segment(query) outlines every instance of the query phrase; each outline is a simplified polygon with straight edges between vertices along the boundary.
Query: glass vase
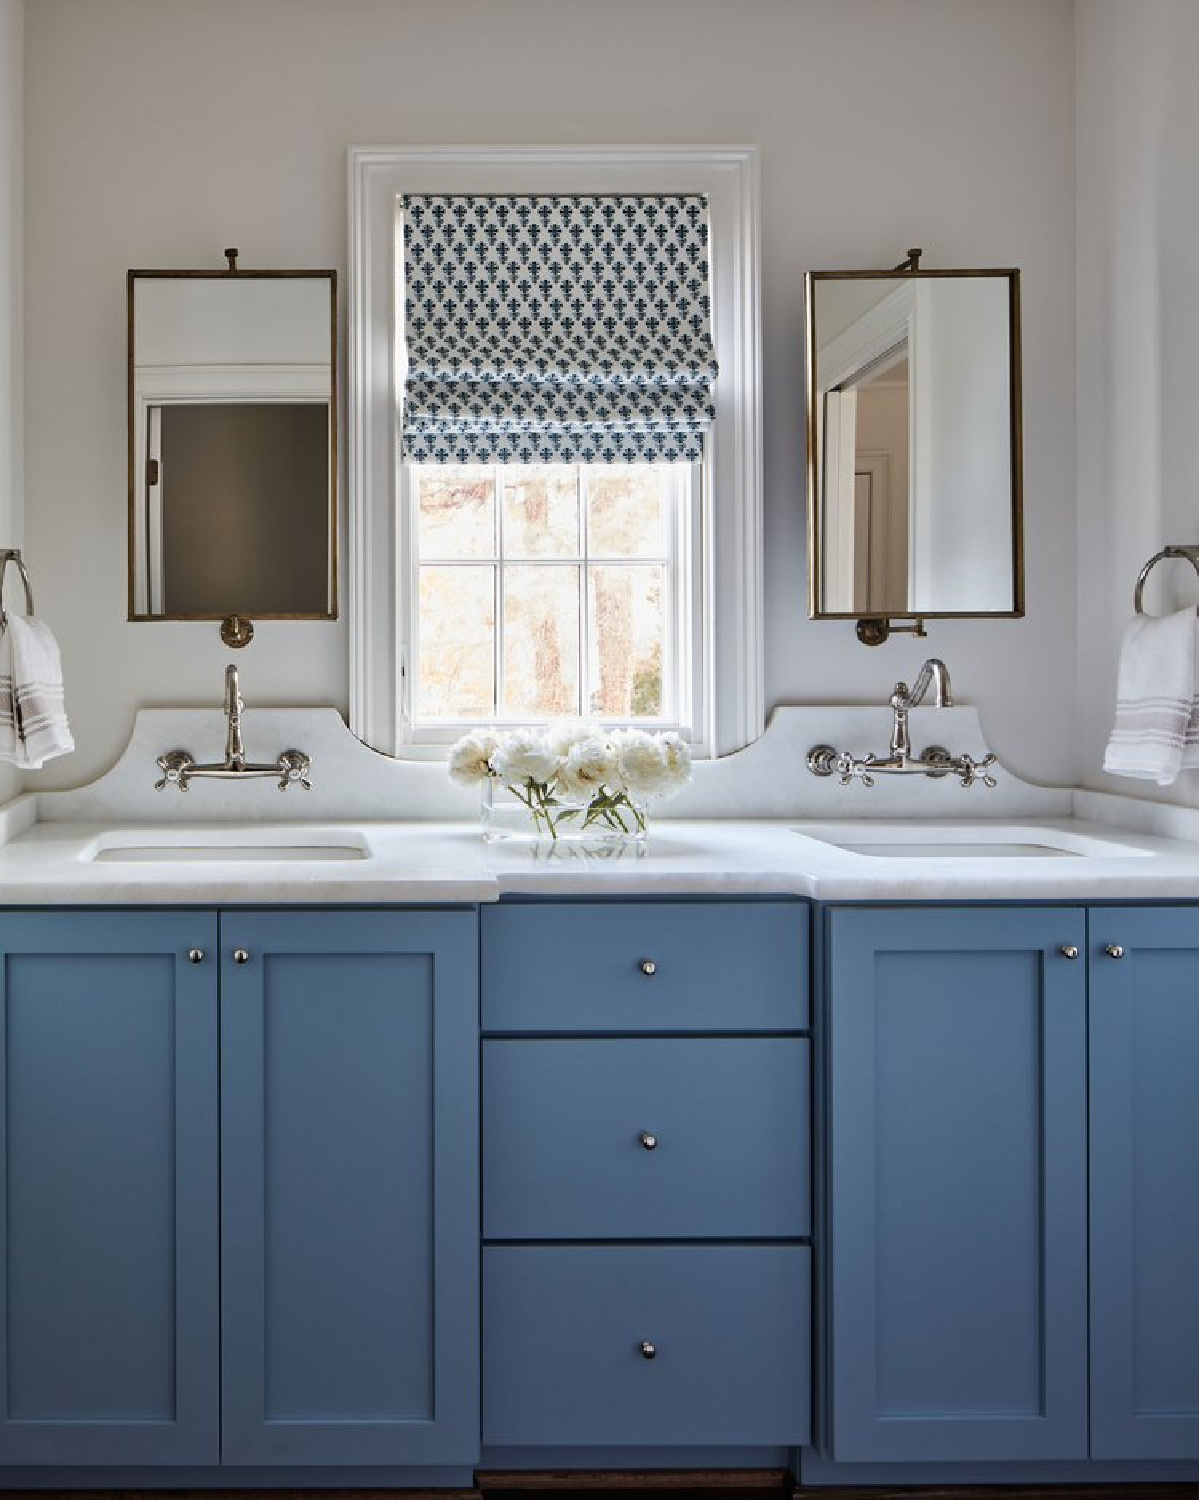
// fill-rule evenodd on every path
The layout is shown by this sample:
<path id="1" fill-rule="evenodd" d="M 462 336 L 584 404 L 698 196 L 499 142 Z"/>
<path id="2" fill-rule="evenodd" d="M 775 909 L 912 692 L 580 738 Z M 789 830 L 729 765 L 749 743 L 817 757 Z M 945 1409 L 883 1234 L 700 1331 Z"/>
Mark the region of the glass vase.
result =
<path id="1" fill-rule="evenodd" d="M 643 842 L 649 833 L 645 802 L 625 792 L 613 793 L 604 787 L 589 800 L 571 798 L 536 784 L 508 785 L 493 777 L 482 782 L 481 815 L 483 835 L 488 842 L 515 841 L 546 846 L 564 844 L 595 848 Z"/>

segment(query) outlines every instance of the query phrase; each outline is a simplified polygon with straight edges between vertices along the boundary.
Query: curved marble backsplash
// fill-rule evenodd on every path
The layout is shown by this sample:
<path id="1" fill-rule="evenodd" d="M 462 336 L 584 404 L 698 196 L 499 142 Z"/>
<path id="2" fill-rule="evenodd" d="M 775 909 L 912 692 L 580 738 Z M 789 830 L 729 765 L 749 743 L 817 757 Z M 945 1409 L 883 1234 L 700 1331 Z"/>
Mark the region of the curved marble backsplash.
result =
<path id="1" fill-rule="evenodd" d="M 223 759 L 226 723 L 220 709 L 141 709 L 128 745 L 116 764 L 93 782 L 74 790 L 36 793 L 38 821 L 119 821 L 146 823 L 422 820 L 458 821 L 476 818 L 479 800 L 475 790 L 454 785 L 441 762 L 391 759 L 368 748 L 352 735 L 335 708 L 250 709 L 242 722 L 248 758 L 271 761 L 282 751 L 296 746 L 312 757 L 312 791 L 292 787 L 282 794 L 274 780 L 195 780 L 184 794 L 170 786 L 156 792 L 157 756 L 182 746 L 203 762 Z M 892 718 L 888 707 L 785 707 L 775 709 L 766 732 L 748 748 L 718 760 L 695 763 L 693 781 L 672 800 L 652 805 L 653 819 L 812 819 L 916 817 L 968 818 L 1070 815 L 1071 791 L 1032 786 L 999 767 L 995 789 L 917 775 L 881 777 L 873 788 L 814 777 L 805 763 L 810 747 L 823 741 L 856 754 L 886 754 Z M 974 707 L 914 709 L 910 727 L 916 754 L 932 741 L 979 759 L 989 751 Z"/>

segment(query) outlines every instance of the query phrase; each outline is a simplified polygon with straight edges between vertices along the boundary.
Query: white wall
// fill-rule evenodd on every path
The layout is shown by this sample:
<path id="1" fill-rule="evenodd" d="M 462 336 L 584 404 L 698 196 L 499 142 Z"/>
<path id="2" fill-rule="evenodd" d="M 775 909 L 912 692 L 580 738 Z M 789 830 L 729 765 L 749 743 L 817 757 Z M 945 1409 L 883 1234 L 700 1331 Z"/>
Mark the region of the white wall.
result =
<path id="1" fill-rule="evenodd" d="M 1078 452 L 1080 577 L 1078 767 L 1084 784 L 1199 806 L 1199 774 L 1186 771 L 1171 790 L 1104 775 L 1099 768 L 1112 719 L 1120 634 L 1131 615 L 1134 582 L 1141 565 L 1167 542 L 1199 543 L 1199 465 L 1195 459 L 1199 407 L 1199 96 L 1193 72 L 1199 52 L 1199 5 L 1190 0 L 1079 0 L 1077 9 L 1078 79 Z M 1199 585 L 1184 562 L 1164 562 L 1156 568 L 1145 602 L 1155 612 L 1199 600 Z"/>
<path id="2" fill-rule="evenodd" d="M 0 0 L 0 547 L 21 546 L 23 466 L 22 441 L 22 242 L 23 0 Z M 14 795 L 21 778 L 10 766 L 0 766 L 0 802 Z M 7 583 L 22 608 L 24 603 L 15 571 L 10 568 Z"/>
<path id="3" fill-rule="evenodd" d="M 130 266 L 219 266 L 224 245 L 238 244 L 244 266 L 345 266 L 346 145 L 411 143 L 756 142 L 762 147 L 768 701 L 880 700 L 931 651 L 948 658 L 963 699 L 979 702 L 994 742 L 1014 769 L 1040 779 L 1069 780 L 1074 759 L 1074 49 L 1071 0 L 393 0 L 39 0 L 27 12 L 27 458 L 30 550 L 41 607 L 61 636 L 79 754 L 48 769 L 40 784 L 63 784 L 104 767 L 122 745 L 137 703 L 216 703 L 225 653 L 211 625 L 125 623 L 124 271 Z M 857 645 L 851 625 L 806 620 L 801 285 L 804 269 L 890 265 L 919 243 L 930 265 L 1016 265 L 1024 268 L 1028 619 L 934 625 L 926 642 L 899 637 L 874 652 Z M 344 625 L 266 623 L 240 662 L 252 736 L 254 703 L 346 703 L 347 651 Z"/>

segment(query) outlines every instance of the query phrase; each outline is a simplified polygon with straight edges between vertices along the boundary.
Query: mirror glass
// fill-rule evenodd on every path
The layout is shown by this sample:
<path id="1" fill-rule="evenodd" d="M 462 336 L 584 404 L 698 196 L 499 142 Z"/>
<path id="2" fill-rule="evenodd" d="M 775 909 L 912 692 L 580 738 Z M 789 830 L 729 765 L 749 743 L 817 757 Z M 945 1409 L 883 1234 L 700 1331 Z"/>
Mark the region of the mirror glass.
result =
<path id="1" fill-rule="evenodd" d="M 807 276 L 808 445 L 810 613 L 813 617 L 932 617 L 1022 614 L 1018 272 L 907 271 L 902 273 L 814 272 Z"/>
<path id="2" fill-rule="evenodd" d="M 334 272 L 238 272 L 129 272 L 129 417 L 130 619 L 336 618 L 336 345 Z"/>

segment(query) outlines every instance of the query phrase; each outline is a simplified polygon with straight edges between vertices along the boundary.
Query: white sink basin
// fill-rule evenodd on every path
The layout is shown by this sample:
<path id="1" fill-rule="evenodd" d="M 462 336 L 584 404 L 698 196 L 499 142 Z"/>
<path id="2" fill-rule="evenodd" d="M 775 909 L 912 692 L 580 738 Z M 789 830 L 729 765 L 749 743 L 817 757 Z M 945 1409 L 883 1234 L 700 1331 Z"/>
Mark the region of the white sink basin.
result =
<path id="1" fill-rule="evenodd" d="M 931 822 L 921 823 L 848 822 L 799 825 L 793 830 L 797 833 L 853 854 L 874 857 L 919 859 L 936 858 L 1103 858 L 1152 857 L 1153 852 L 1101 834 L 1002 822 L 964 824 Z"/>
<path id="2" fill-rule="evenodd" d="M 364 836 L 345 830 L 226 829 L 179 828 L 166 830 L 132 830 L 101 835 L 82 851 L 79 858 L 89 862 L 166 863 L 330 862 L 370 859 L 372 851 Z"/>

